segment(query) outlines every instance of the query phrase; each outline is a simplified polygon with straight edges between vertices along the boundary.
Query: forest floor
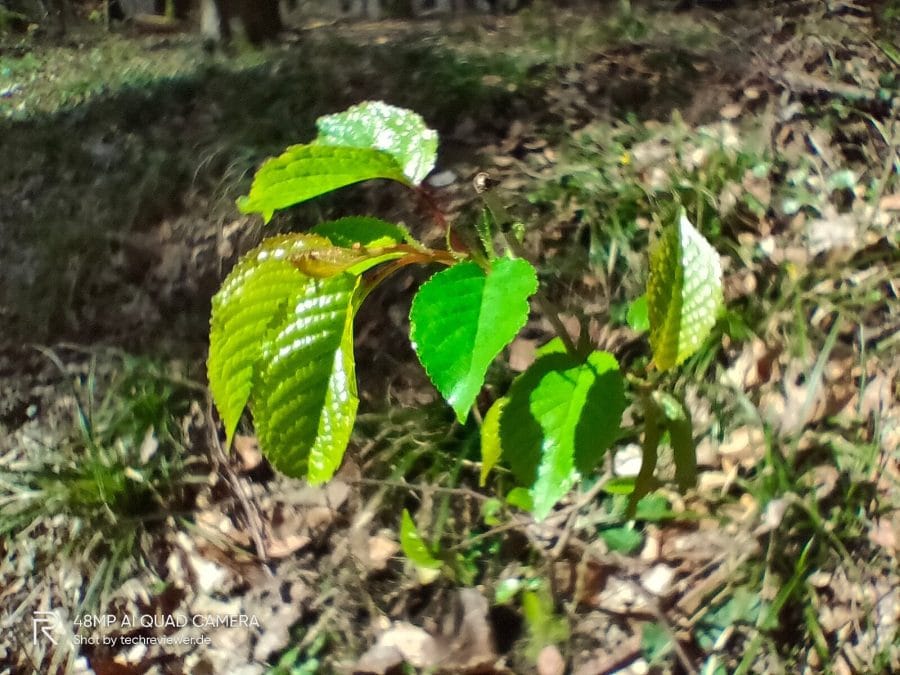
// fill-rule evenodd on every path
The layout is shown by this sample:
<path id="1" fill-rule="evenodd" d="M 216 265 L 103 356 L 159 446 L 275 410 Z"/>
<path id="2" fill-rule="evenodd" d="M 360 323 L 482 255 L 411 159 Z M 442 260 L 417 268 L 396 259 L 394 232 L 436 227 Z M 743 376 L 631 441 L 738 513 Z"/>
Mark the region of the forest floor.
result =
<path id="1" fill-rule="evenodd" d="M 442 672 L 495 673 L 887 673 L 900 671 L 900 412 L 897 375 L 900 349 L 900 6 L 895 2 L 794 0 L 732 3 L 717 11 L 634 1 L 632 11 L 524 11 L 515 16 L 368 22 L 306 22 L 276 47 L 207 54 L 196 35 L 135 36 L 87 26 L 52 44 L 37 34 L 0 36 L 0 537 L 0 673 L 189 673 Z M 626 309 L 645 287 L 649 233 L 682 206 L 723 257 L 727 311 L 708 344 L 667 382 L 690 406 L 700 469 L 698 488 L 683 495 L 667 484 L 645 500 L 631 521 L 609 478 L 634 475 L 640 463 L 639 436 L 622 437 L 600 475 L 589 477 L 541 524 L 499 499 L 510 486 L 504 472 L 479 488 L 478 425 L 459 425 L 428 383 L 407 341 L 409 300 L 425 272 L 411 272 L 382 287 L 358 321 L 356 341 L 361 407 L 351 447 L 337 478 L 321 489 L 276 475 L 261 456 L 248 418 L 231 451 L 224 451 L 204 383 L 210 298 L 239 256 L 271 232 L 304 229 L 325 218 L 364 213 L 404 223 L 424 241 L 441 243 L 445 233 L 401 192 L 382 185 L 353 187 L 279 215 L 266 226 L 234 207 L 263 159 L 313 137 L 315 118 L 372 98 L 415 109 L 441 134 L 438 168 L 427 184 L 434 203 L 456 227 L 469 227 L 479 211 L 472 176 L 485 170 L 499 181 L 498 192 L 527 228 L 524 243 L 565 323 L 628 365 L 646 359 L 650 347 L 626 325 Z M 553 333 L 546 317 L 536 314 L 489 375 L 482 412 Z M 403 507 L 447 564 L 426 584 L 400 553 L 397 531 Z M 238 617 L 222 625 L 204 625 L 203 617 Z"/>

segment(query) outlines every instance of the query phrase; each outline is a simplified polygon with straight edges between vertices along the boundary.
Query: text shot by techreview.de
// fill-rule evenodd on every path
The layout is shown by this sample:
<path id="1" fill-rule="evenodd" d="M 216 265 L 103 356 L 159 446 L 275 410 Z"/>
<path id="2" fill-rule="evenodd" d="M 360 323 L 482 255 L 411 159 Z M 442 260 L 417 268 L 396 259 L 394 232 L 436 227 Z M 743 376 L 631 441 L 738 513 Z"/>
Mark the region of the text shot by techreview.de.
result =
<path id="1" fill-rule="evenodd" d="M 56 647 L 67 642 L 74 646 L 103 645 L 110 647 L 124 647 L 161 645 L 166 646 L 182 645 L 191 646 L 209 645 L 212 641 L 208 633 L 221 628 L 238 628 L 259 629 L 261 625 L 256 616 L 245 614 L 120 614 L 84 614 L 68 617 L 60 611 L 35 611 L 32 616 L 32 640 L 34 644 L 44 641 Z"/>

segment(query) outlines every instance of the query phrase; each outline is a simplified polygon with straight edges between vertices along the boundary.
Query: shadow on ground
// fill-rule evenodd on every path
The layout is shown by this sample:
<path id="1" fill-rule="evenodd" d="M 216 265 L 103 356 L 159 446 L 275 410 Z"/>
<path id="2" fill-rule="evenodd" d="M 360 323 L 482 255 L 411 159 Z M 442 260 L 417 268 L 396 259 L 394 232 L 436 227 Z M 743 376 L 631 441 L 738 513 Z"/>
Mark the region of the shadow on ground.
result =
<path id="1" fill-rule="evenodd" d="M 94 97 L 79 106 L 25 120 L 1 122 L 2 156 L 13 160 L 0 164 L 0 255 L 5 262 L 0 271 L 0 308 L 8 336 L 53 341 L 66 338 L 90 343 L 110 339 L 126 344 L 146 342 L 147 328 L 163 318 L 182 336 L 205 324 L 209 298 L 230 255 L 221 245 L 221 225 L 238 217 L 232 201 L 247 189 L 253 169 L 266 157 L 313 136 L 315 118 L 370 97 L 420 110 L 446 136 L 465 118 L 482 130 L 496 119 L 508 119 L 520 94 L 483 82 L 484 75 L 512 68 L 501 59 L 463 60 L 425 43 L 371 47 L 352 45 L 335 37 L 321 36 L 271 53 L 263 64 L 239 70 L 221 64 L 193 45 L 198 66 L 193 76 L 143 83 Z M 149 293 L 152 307 L 143 307 L 142 293 Z M 316 208 L 340 208 L 334 201 Z M 213 243 L 211 251 L 196 246 Z"/>

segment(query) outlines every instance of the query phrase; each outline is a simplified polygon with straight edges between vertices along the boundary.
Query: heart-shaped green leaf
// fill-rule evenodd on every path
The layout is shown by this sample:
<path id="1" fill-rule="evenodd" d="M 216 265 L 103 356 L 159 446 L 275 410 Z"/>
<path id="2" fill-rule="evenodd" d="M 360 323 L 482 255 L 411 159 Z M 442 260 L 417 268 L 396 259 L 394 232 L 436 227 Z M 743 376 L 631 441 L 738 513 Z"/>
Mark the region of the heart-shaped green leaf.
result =
<path id="1" fill-rule="evenodd" d="M 511 341 L 526 322 L 529 310 L 528 299 L 537 289 L 537 278 L 533 267 L 526 260 L 505 258 L 496 260 L 489 274 L 473 262 L 464 262 L 436 274 L 419 289 L 411 307 L 411 339 L 416 352 L 432 382 L 455 411 L 460 423 L 464 421 L 483 383 L 489 365 L 501 350 Z"/>
<path id="2" fill-rule="evenodd" d="M 583 363 L 563 351 L 561 343 L 557 339 L 513 384 L 508 395 L 509 401 L 501 416 L 500 432 L 504 458 L 508 461 L 518 480 L 531 487 L 535 517 L 540 520 L 547 516 L 557 501 L 567 493 L 579 476 L 594 469 L 607 449 L 618 437 L 622 414 L 625 407 L 624 384 L 616 359 L 607 352 L 595 351 Z"/>
<path id="3" fill-rule="evenodd" d="M 682 362 L 700 348 L 715 323 L 723 305 L 722 272 L 718 254 L 701 234 L 693 226 L 682 210 L 678 224 L 662 233 L 651 255 L 647 294 L 651 346 L 655 363 L 660 370 L 667 370 Z"/>
<path id="4" fill-rule="evenodd" d="M 317 144 L 377 149 L 389 154 L 394 158 L 408 180 L 414 184 L 420 183 L 435 166 L 438 138 L 435 131 L 427 127 L 422 117 L 415 112 L 389 105 L 380 101 L 368 101 L 352 107 L 343 112 L 320 117 L 316 122 L 319 134 L 316 140 Z"/>
<path id="5" fill-rule="evenodd" d="M 249 195 L 238 199 L 238 207 L 242 213 L 260 213 L 268 223 L 275 211 L 291 206 L 342 187 L 365 180 L 378 178 L 391 179 L 408 185 L 410 182 L 405 175 L 402 168 L 390 154 L 373 148 L 344 147 L 314 144 L 292 146 L 279 156 L 266 161 L 255 174 Z"/>

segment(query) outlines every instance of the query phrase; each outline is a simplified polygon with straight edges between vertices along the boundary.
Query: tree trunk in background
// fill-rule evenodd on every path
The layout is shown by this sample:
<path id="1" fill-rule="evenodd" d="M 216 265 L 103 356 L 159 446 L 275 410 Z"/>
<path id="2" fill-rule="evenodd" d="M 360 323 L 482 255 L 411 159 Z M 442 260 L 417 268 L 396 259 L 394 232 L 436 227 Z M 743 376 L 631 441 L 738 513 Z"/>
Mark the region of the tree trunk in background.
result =
<path id="1" fill-rule="evenodd" d="M 282 28 L 279 0 L 201 0 L 201 31 L 206 39 L 216 42 L 222 41 L 226 42 L 231 39 L 233 22 L 238 20 L 248 40 L 255 45 L 276 39 Z"/>

